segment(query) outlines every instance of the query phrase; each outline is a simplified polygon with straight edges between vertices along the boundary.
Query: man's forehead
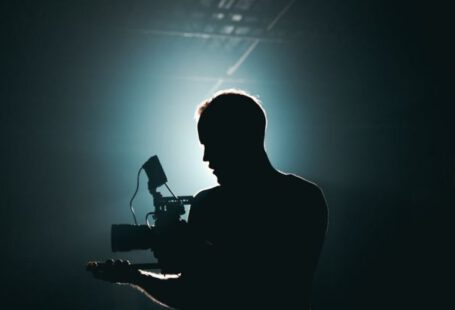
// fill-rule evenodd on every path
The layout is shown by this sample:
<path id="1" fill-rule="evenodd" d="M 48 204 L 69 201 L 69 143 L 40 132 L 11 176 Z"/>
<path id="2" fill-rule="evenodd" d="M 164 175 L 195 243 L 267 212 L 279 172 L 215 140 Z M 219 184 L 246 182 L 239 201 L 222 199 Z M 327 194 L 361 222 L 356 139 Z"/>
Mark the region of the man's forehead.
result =
<path id="1" fill-rule="evenodd" d="M 220 141 L 224 141 L 231 140 L 233 139 L 235 135 L 232 131 L 215 128 L 214 128 L 210 130 L 199 130 L 198 132 L 199 136 L 199 140 L 204 143 L 202 144 L 208 143 L 213 144 L 220 143 Z"/>
<path id="2" fill-rule="evenodd" d="M 241 143 L 237 137 L 231 136 L 209 135 L 205 136 L 199 136 L 200 143 L 205 147 L 215 148 L 219 149 L 223 148 L 227 148 L 238 147 Z"/>

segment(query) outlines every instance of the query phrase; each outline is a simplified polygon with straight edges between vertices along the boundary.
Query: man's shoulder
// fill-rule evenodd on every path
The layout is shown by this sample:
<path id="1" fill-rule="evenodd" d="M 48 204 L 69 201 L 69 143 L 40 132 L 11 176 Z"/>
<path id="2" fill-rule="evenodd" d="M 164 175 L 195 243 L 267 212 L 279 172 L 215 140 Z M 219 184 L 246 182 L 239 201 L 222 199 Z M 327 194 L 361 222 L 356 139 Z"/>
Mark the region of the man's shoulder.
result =
<path id="1" fill-rule="evenodd" d="M 189 223 L 196 223 L 200 221 L 200 219 L 206 218 L 210 212 L 211 208 L 207 207 L 214 204 L 219 200 L 219 196 L 220 186 L 213 187 L 201 190 L 197 193 L 194 196 L 189 215 Z"/>
<path id="2" fill-rule="evenodd" d="M 302 215 L 296 217 L 300 222 L 302 219 L 313 222 L 309 227 L 316 227 L 318 222 L 324 230 L 325 230 L 327 225 L 328 213 L 327 203 L 322 189 L 315 183 L 297 175 L 293 174 L 286 174 L 284 175 L 287 179 L 288 187 L 287 195 L 305 207 L 296 209 L 296 214 Z"/>
<path id="3" fill-rule="evenodd" d="M 315 182 L 311 181 L 308 180 L 298 175 L 290 173 L 286 173 L 280 172 L 280 174 L 284 184 L 291 187 L 291 189 L 305 192 L 306 193 L 310 192 L 313 193 L 322 193 L 322 191 L 320 187 Z"/>
<path id="4" fill-rule="evenodd" d="M 298 175 L 291 173 L 284 173 L 280 171 L 276 171 L 278 172 L 277 176 L 271 184 L 279 188 L 286 188 L 297 191 L 301 193 L 322 193 L 321 188 L 314 182 L 306 179 Z M 219 197 L 219 195 L 223 195 L 223 188 L 219 185 L 213 187 L 204 189 L 195 194 L 194 197 L 195 202 L 202 201 L 213 198 Z"/>
<path id="5" fill-rule="evenodd" d="M 198 202 L 206 200 L 219 194 L 221 188 L 219 185 L 213 187 L 200 190 L 199 192 L 194 195 L 194 202 Z"/>

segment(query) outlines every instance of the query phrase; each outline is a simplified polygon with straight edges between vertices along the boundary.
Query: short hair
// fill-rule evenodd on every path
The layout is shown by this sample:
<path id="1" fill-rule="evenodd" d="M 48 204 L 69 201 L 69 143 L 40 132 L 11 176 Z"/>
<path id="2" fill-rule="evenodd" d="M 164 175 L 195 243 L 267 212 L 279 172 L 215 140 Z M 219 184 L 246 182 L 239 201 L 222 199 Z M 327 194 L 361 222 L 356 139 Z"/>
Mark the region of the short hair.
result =
<path id="1" fill-rule="evenodd" d="M 214 137 L 221 139 L 235 139 L 236 141 L 256 144 L 257 143 L 263 144 L 267 125 L 267 117 L 259 99 L 242 90 L 232 89 L 216 92 L 213 97 L 202 102 L 197 109 L 196 114 L 198 121 L 198 129 L 202 144 L 207 138 Z"/>

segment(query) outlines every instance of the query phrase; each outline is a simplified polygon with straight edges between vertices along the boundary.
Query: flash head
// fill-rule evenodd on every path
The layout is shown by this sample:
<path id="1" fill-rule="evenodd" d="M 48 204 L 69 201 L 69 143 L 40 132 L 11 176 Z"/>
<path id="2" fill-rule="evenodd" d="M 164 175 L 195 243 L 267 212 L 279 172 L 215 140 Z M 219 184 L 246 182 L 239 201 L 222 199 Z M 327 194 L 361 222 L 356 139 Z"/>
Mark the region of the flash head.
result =
<path id="1" fill-rule="evenodd" d="M 151 157 L 144 163 L 142 167 L 146 173 L 149 181 L 148 185 L 150 190 L 151 189 L 155 189 L 167 183 L 167 178 L 161 165 L 157 155 Z"/>

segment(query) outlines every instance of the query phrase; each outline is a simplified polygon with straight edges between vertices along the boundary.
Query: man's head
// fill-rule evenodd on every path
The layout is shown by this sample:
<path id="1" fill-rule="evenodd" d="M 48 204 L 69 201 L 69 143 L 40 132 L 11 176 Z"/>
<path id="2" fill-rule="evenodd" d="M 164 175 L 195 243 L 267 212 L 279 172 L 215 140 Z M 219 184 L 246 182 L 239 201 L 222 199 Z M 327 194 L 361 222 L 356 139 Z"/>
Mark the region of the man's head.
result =
<path id="1" fill-rule="evenodd" d="M 217 93 L 211 98 L 205 101 L 199 106 L 197 111 L 198 121 L 198 130 L 200 142 L 204 147 L 204 161 L 209 161 L 209 166 L 217 177 L 220 184 L 234 180 L 239 177 L 242 172 L 250 167 L 257 160 L 261 160 L 264 154 L 264 140 L 266 124 L 266 115 L 258 99 L 242 91 L 236 90 L 225 90 Z"/>

